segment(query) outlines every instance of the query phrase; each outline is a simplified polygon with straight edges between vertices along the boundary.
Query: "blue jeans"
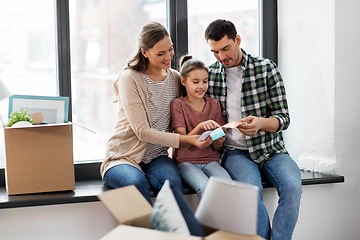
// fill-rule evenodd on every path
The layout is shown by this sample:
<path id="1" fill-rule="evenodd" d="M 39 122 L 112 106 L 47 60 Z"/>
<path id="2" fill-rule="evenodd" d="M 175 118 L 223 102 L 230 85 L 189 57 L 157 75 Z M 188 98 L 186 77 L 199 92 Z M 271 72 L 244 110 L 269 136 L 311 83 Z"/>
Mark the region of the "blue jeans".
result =
<path id="1" fill-rule="evenodd" d="M 135 185 L 137 188 L 152 206 L 151 198 L 150 185 L 157 193 L 161 188 L 167 178 L 170 183 L 170 187 L 179 206 L 181 212 L 188 226 L 191 235 L 200 236 L 204 236 L 204 233 L 199 223 L 196 219 L 193 212 L 184 196 L 183 192 L 182 179 L 172 159 L 166 156 L 159 156 L 151 161 L 150 163 L 141 165 L 144 175 L 140 170 L 133 166 L 125 164 L 118 165 L 111 168 L 107 171 L 104 177 L 104 180 L 107 185 L 112 188 L 117 188 L 131 185 Z"/>
<path id="2" fill-rule="evenodd" d="M 231 178 L 227 171 L 217 162 L 212 162 L 205 164 L 194 164 L 187 162 L 183 162 L 177 166 L 181 176 L 186 183 L 192 188 L 196 191 L 198 197 L 201 199 L 202 196 L 210 177 L 212 176 L 231 180 Z"/>
<path id="3" fill-rule="evenodd" d="M 257 164 L 250 160 L 250 156 L 248 151 L 240 150 L 230 150 L 225 155 L 222 163 L 224 167 L 230 174 L 233 179 L 239 181 L 251 184 L 259 187 L 258 225 L 257 228 L 258 235 L 266 239 L 279 240 L 290 240 L 298 218 L 300 202 L 302 191 L 301 178 L 298 166 L 288 154 L 280 153 L 275 155 L 267 162 L 263 168 L 259 168 Z M 278 205 L 274 215 L 271 230 L 268 213 L 263 202 L 263 197 L 261 193 L 262 189 L 262 177 L 274 185 L 277 190 L 279 197 Z"/>

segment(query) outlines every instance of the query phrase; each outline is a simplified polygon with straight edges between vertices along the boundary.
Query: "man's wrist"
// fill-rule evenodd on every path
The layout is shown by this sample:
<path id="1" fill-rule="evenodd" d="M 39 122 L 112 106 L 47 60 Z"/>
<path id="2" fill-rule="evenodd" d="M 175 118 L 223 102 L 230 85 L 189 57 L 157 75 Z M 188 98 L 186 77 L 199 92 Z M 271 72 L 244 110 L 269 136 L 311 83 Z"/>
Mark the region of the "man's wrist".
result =
<path id="1" fill-rule="evenodd" d="M 279 120 L 275 117 L 271 117 L 265 118 L 261 117 L 259 118 L 260 122 L 260 126 L 259 130 L 263 130 L 269 132 L 276 132 L 278 130 L 279 126 Z"/>

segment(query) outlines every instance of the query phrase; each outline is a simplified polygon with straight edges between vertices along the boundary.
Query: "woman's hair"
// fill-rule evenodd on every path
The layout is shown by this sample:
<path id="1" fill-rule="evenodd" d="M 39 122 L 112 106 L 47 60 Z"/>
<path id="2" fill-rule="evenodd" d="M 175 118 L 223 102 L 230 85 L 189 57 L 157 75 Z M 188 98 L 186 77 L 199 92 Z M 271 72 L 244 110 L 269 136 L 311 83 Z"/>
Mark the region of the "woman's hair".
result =
<path id="1" fill-rule="evenodd" d="M 195 70 L 200 69 L 204 70 L 208 72 L 208 68 L 203 62 L 192 58 L 193 57 L 189 55 L 185 55 L 181 57 L 180 62 L 180 77 L 186 79 L 191 71 Z M 181 87 L 181 94 L 182 96 L 186 96 L 186 90 L 184 86 L 182 84 Z"/>
<path id="2" fill-rule="evenodd" d="M 209 24 L 205 31 L 205 39 L 206 41 L 211 40 L 218 41 L 222 39 L 225 35 L 230 39 L 235 40 L 237 33 L 235 26 L 231 21 L 223 19 L 219 19 L 215 20 Z"/>
<path id="3" fill-rule="evenodd" d="M 155 44 L 162 40 L 164 37 L 169 36 L 169 34 L 165 27 L 161 24 L 157 22 L 149 22 L 143 26 L 140 33 L 139 32 L 137 50 L 135 56 L 130 59 L 127 64 L 128 68 L 132 69 L 139 72 L 142 72 L 148 69 L 148 59 L 144 57 L 142 53 L 141 54 L 141 49 L 143 49 L 147 51 L 152 48 L 153 48 Z"/>
<path id="4" fill-rule="evenodd" d="M 148 51 L 149 49 L 153 48 L 155 44 L 162 40 L 164 37 L 169 36 L 169 34 L 165 27 L 161 24 L 157 22 L 149 22 L 143 26 L 139 34 L 137 47 L 135 55 L 127 62 L 127 67 L 134 70 L 138 72 L 142 72 L 147 70 L 148 66 L 148 59 L 143 56 L 141 49 Z M 114 88 L 116 96 L 118 96 L 118 83 L 120 76 L 114 83 Z M 117 102 L 117 100 L 114 101 Z"/>

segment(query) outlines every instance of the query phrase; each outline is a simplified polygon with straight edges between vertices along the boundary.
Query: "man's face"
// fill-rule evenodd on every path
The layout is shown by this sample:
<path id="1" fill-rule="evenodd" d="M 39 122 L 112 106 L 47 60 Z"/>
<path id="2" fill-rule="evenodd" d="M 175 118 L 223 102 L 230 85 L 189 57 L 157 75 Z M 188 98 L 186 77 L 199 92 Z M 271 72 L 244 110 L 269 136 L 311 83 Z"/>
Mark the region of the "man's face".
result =
<path id="1" fill-rule="evenodd" d="M 235 41 L 231 39 L 230 39 L 225 35 L 221 40 L 217 41 L 210 39 L 208 41 L 210 48 L 217 60 L 219 61 L 227 68 L 238 66 L 241 64 L 242 56 L 242 52 L 240 48 L 240 45 L 241 39 L 239 35 L 236 35 Z"/>

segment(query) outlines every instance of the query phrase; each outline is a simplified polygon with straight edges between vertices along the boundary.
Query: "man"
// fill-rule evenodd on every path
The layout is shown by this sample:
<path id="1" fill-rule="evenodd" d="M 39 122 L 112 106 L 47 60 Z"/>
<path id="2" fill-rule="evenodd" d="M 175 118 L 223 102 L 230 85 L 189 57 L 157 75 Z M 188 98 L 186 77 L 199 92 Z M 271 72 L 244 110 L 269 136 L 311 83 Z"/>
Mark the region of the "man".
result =
<path id="1" fill-rule="evenodd" d="M 218 99 L 221 104 L 224 117 L 227 122 L 243 122 L 237 128 L 228 130 L 227 139 L 224 144 L 225 151 L 222 158 L 222 164 L 234 180 L 259 186 L 258 227 L 258 235 L 266 239 L 281 240 L 291 239 L 297 221 L 302 190 L 300 172 L 298 166 L 289 155 L 284 145 L 282 131 L 288 128 L 290 122 L 284 85 L 280 74 L 275 64 L 270 60 L 253 57 L 240 48 L 241 39 L 233 23 L 227 20 L 218 19 L 212 22 L 205 31 L 205 38 L 217 61 L 209 67 L 209 81 L 208 96 Z M 268 214 L 263 202 L 262 192 L 262 178 L 272 183 L 277 190 L 279 197 L 279 202 L 274 216 L 271 229 Z"/>

